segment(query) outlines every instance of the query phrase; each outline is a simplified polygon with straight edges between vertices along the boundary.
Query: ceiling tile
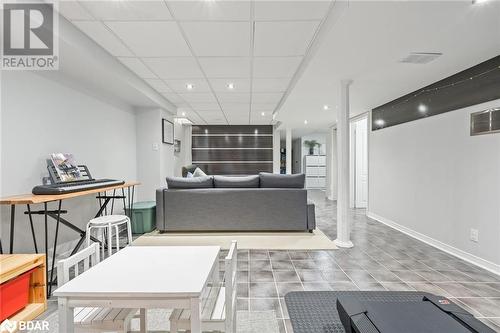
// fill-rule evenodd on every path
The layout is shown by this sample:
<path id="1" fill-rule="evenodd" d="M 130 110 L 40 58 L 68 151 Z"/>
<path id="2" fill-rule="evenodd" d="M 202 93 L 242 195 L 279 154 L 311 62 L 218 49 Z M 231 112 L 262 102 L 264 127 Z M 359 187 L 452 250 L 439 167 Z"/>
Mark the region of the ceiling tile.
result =
<path id="1" fill-rule="evenodd" d="M 256 103 L 252 102 L 251 108 L 252 112 L 273 112 L 277 105 L 277 101 L 276 103 Z"/>
<path id="2" fill-rule="evenodd" d="M 255 1 L 254 6 L 254 16 L 255 20 L 320 20 L 324 18 L 328 11 L 330 5 L 330 1 L 309 1 Z"/>
<path id="3" fill-rule="evenodd" d="M 162 80 L 158 79 L 145 79 L 146 82 L 150 85 L 156 90 L 161 93 L 166 92 L 171 92 L 171 90 Z"/>
<path id="4" fill-rule="evenodd" d="M 178 94 L 172 93 L 162 93 L 163 96 L 168 99 L 172 103 L 177 105 L 185 103 L 185 102 Z"/>
<path id="5" fill-rule="evenodd" d="M 250 77 L 250 59 L 245 57 L 200 57 L 199 61 L 203 70 L 209 78 L 246 78 Z"/>
<path id="6" fill-rule="evenodd" d="M 255 93 L 253 94 L 252 95 L 252 105 L 254 104 L 258 105 L 259 104 L 267 104 L 278 103 L 281 98 L 283 95 L 283 93 Z"/>
<path id="7" fill-rule="evenodd" d="M 249 56 L 250 52 L 250 22 L 185 22 L 181 24 L 194 51 L 197 56 Z"/>
<path id="8" fill-rule="evenodd" d="M 230 125 L 248 125 L 249 123 L 249 115 L 247 114 L 227 114 L 227 118 Z"/>
<path id="9" fill-rule="evenodd" d="M 197 111 L 203 112 L 208 111 L 213 111 L 217 110 L 219 111 L 221 110 L 219 104 L 217 103 L 196 103 L 192 102 L 194 103 L 190 103 L 190 106 Z"/>
<path id="10" fill-rule="evenodd" d="M 200 117 L 208 123 L 211 124 L 223 124 L 227 123 L 226 119 L 222 111 L 207 111 L 199 114 Z"/>
<path id="11" fill-rule="evenodd" d="M 181 97 L 189 103 L 217 103 L 217 101 L 215 97 L 212 93 L 188 93 L 184 94 L 179 94 Z"/>
<path id="12" fill-rule="evenodd" d="M 207 79 L 178 79 L 176 80 L 164 80 L 167 84 L 174 92 L 179 93 L 190 93 L 207 92 L 211 92 L 210 88 L 206 80 Z M 187 90 L 187 84 L 193 84 L 193 90 Z"/>
<path id="13" fill-rule="evenodd" d="M 143 64 L 139 58 L 127 57 L 119 57 L 118 59 L 126 66 L 131 70 L 136 73 L 139 77 L 144 78 L 156 78 L 156 75 Z"/>
<path id="14" fill-rule="evenodd" d="M 194 58 L 190 57 L 183 57 L 181 58 L 143 58 L 143 60 L 151 69 L 151 70 L 161 78 L 170 79 L 179 79 L 198 78 L 203 77 L 203 74 L 200 70 L 198 65 Z"/>
<path id="15" fill-rule="evenodd" d="M 239 21 L 243 20 L 248 21 L 250 18 L 250 1 L 168 1 L 169 8 L 172 10 L 172 13 L 177 20 L 212 20 L 223 21 L 227 20 L 232 21 Z"/>
<path id="16" fill-rule="evenodd" d="M 138 56 L 150 57 L 171 56 L 190 56 L 191 54 L 187 45 L 177 25 L 175 22 L 143 21 L 123 21 L 119 22 L 107 21 L 104 23 Z"/>
<path id="17" fill-rule="evenodd" d="M 92 20 L 94 19 L 90 13 L 77 1 L 59 1 L 59 11 L 66 19 L 71 20 Z"/>
<path id="18" fill-rule="evenodd" d="M 216 93 L 217 92 L 227 93 L 229 94 L 245 92 L 250 92 L 250 79 L 233 79 L 227 78 L 229 79 L 209 79 L 210 84 Z M 232 83 L 234 87 L 232 90 L 229 90 L 227 86 L 230 83 Z"/>
<path id="19" fill-rule="evenodd" d="M 255 35 L 254 56 L 289 56 L 304 55 L 314 35 L 319 22 L 315 21 L 298 21 L 294 22 L 255 22 Z"/>
<path id="20" fill-rule="evenodd" d="M 193 124 L 206 124 L 206 123 L 196 112 L 191 110 L 192 111 L 186 111 L 186 116 L 189 120 L 193 122 Z"/>
<path id="21" fill-rule="evenodd" d="M 224 103 L 249 103 L 250 101 L 250 93 L 216 93 L 218 99 L 221 104 Z"/>
<path id="22" fill-rule="evenodd" d="M 222 107 L 222 108 L 226 114 L 233 113 L 239 113 L 239 114 L 243 113 L 248 114 L 250 111 L 250 105 L 247 103 L 221 103 Z"/>
<path id="23" fill-rule="evenodd" d="M 74 24 L 76 26 L 114 56 L 134 56 L 130 51 L 112 32 L 108 30 L 106 26 L 100 22 L 92 21 L 75 21 Z"/>
<path id="24" fill-rule="evenodd" d="M 289 84 L 290 80 L 289 78 L 254 78 L 252 82 L 252 92 L 285 92 Z"/>
<path id="25" fill-rule="evenodd" d="M 155 1 L 81 1 L 82 5 L 98 19 L 103 20 L 168 20 L 172 19 L 168 9 L 164 2 L 159 0 Z"/>
<path id="26" fill-rule="evenodd" d="M 255 57 L 253 64 L 253 74 L 254 78 L 271 78 L 292 77 L 296 71 L 303 57 Z"/>

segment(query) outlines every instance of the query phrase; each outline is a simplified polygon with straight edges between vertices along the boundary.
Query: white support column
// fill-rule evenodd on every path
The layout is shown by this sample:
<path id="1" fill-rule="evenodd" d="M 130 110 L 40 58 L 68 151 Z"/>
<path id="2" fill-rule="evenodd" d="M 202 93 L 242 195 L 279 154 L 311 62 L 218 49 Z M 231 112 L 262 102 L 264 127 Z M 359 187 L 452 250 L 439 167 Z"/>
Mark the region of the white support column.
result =
<path id="1" fill-rule="evenodd" d="M 286 174 L 292 174 L 292 129 L 290 128 L 286 128 Z"/>
<path id="2" fill-rule="evenodd" d="M 349 156 L 350 147 L 349 138 L 349 87 L 352 82 L 351 80 L 341 80 L 340 85 L 340 107 L 338 111 L 337 122 L 337 150 L 338 172 L 338 185 L 337 208 L 337 238 L 334 242 L 337 246 L 348 248 L 354 246 L 350 239 L 349 199 L 349 175 L 350 171 Z"/>
<path id="3" fill-rule="evenodd" d="M 278 174 L 280 173 L 280 147 L 281 149 L 280 131 L 275 127 L 274 126 L 273 135 L 273 173 Z"/>

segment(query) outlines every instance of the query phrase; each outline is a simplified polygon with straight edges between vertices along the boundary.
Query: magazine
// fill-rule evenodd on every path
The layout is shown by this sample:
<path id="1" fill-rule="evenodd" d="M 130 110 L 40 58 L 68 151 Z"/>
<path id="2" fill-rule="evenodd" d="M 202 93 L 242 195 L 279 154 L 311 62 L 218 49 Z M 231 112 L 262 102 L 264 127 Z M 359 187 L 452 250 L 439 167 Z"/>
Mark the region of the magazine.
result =
<path id="1" fill-rule="evenodd" d="M 55 167 L 57 173 L 62 182 L 75 181 L 85 179 L 81 174 L 77 164 L 74 159 L 73 154 L 61 153 L 51 153 L 51 159 Z"/>

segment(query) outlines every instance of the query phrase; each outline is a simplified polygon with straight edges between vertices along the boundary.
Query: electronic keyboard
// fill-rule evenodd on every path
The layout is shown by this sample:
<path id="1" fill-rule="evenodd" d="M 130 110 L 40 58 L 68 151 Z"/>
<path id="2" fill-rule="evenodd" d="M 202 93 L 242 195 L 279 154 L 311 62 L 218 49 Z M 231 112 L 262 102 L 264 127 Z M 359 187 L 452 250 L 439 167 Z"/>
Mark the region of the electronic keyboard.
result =
<path id="1" fill-rule="evenodd" d="M 33 194 L 38 195 L 50 195 L 71 193 L 81 191 L 94 189 L 111 186 L 120 185 L 124 184 L 125 182 L 121 180 L 105 179 L 93 179 L 87 180 L 65 182 L 55 183 L 57 184 L 41 185 L 35 186 L 32 191 Z"/>

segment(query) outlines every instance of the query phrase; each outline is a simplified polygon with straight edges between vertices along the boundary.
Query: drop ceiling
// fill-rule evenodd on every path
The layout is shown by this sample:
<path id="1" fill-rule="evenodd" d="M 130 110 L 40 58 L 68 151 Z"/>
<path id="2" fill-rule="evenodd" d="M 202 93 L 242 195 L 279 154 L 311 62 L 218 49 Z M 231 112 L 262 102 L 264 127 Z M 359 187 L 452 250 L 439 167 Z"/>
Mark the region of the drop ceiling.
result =
<path id="1" fill-rule="evenodd" d="M 291 80 L 299 68 L 325 18 L 329 12 L 331 1 L 129 1 L 64 1 L 59 4 L 61 14 L 170 101 L 177 106 L 179 114 L 185 114 L 193 123 L 208 124 L 271 124 L 273 112 L 289 88 Z M 228 83 L 234 84 L 234 89 L 228 89 Z M 187 89 L 187 84 L 192 84 L 193 89 Z"/>

